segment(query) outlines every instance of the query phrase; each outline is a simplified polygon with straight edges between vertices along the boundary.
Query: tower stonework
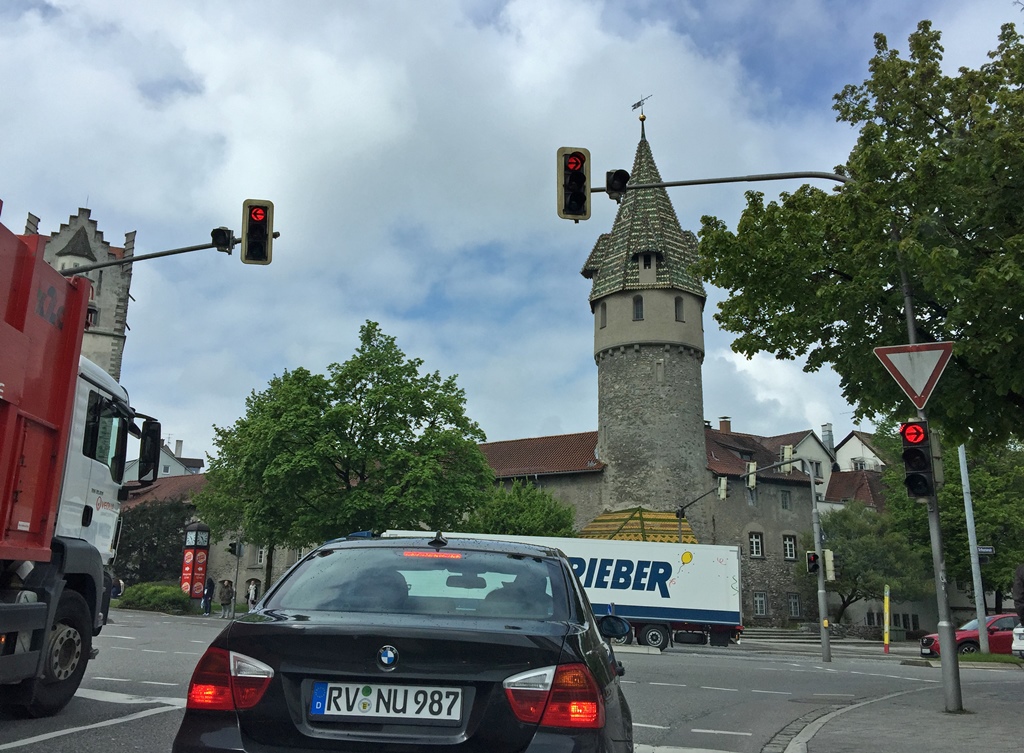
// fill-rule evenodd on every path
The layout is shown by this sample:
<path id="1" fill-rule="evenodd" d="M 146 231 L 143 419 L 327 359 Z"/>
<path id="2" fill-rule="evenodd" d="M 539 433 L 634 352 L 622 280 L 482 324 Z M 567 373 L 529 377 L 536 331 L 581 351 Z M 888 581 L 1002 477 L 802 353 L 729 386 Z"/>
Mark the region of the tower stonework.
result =
<path id="1" fill-rule="evenodd" d="M 665 188 L 626 191 L 610 233 L 600 236 L 582 271 L 583 276 L 593 280 L 590 303 L 594 318 L 594 355 L 598 370 L 598 458 L 605 466 L 602 483 L 602 502 L 608 511 L 640 506 L 656 510 L 675 510 L 712 488 L 714 479 L 707 468 L 701 368 L 704 356 L 703 313 L 706 293 L 693 268 L 698 247 L 694 233 L 682 230 Z M 661 180 L 643 126 L 629 184 L 657 183 Z M 711 540 L 699 504 L 687 511 L 687 518 L 701 542 Z"/>
<path id="2" fill-rule="evenodd" d="M 83 338 L 82 355 L 97 364 L 115 379 L 120 379 L 127 328 L 127 313 L 133 265 L 128 264 L 82 273 L 92 281 L 92 291 L 89 306 L 91 323 Z M 130 257 L 134 252 L 135 230 L 125 234 L 124 248 L 113 247 L 106 241 L 87 208 L 80 208 L 78 214 L 70 217 L 67 223 L 62 223 L 59 230 L 51 234 L 44 251 L 44 258 L 50 265 L 59 270 Z M 29 214 L 25 234 L 38 234 L 39 217 Z"/>

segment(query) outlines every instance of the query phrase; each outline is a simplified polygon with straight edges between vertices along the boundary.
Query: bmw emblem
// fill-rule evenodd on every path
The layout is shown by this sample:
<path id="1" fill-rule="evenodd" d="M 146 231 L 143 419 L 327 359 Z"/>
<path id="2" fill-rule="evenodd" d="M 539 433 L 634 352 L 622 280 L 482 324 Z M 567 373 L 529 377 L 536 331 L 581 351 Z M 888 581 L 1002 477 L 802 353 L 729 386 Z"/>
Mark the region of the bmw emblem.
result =
<path id="1" fill-rule="evenodd" d="M 399 656 L 398 651 L 394 646 L 389 645 L 385 645 L 377 651 L 377 660 L 379 668 L 384 671 L 392 671 L 397 665 Z"/>

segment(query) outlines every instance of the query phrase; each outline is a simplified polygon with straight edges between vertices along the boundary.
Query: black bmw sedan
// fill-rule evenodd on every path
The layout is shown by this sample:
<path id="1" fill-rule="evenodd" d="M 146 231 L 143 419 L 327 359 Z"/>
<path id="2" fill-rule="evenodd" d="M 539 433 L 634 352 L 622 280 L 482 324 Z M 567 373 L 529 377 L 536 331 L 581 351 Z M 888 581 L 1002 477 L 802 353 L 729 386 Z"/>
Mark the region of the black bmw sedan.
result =
<path id="1" fill-rule="evenodd" d="M 567 560 L 558 550 L 518 543 L 445 538 L 440 534 L 419 539 L 348 539 L 328 543 L 307 555 L 272 587 L 254 611 L 224 628 L 199 661 L 189 686 L 186 711 L 172 748 L 175 753 L 198 751 L 342 751 L 408 753 L 415 751 L 482 753 L 627 753 L 633 750 L 631 714 L 618 680 L 621 670 L 606 639 L 626 634 L 629 624 L 615 616 L 596 617 Z"/>

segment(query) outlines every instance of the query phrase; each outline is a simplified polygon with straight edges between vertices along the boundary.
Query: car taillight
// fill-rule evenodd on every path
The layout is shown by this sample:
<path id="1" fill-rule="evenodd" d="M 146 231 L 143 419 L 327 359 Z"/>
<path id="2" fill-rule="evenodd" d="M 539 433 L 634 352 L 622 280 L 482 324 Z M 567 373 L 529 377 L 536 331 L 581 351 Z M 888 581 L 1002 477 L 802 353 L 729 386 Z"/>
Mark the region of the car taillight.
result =
<path id="1" fill-rule="evenodd" d="M 274 675 L 273 668 L 247 656 L 211 646 L 200 660 L 192 676 L 187 695 L 187 709 L 238 710 L 251 708 L 259 702 Z"/>
<path id="2" fill-rule="evenodd" d="M 603 728 L 605 720 L 604 703 L 594 677 L 584 664 L 566 664 L 529 671 L 506 679 L 503 684 L 508 700 L 518 720 L 547 727 L 578 728 Z"/>

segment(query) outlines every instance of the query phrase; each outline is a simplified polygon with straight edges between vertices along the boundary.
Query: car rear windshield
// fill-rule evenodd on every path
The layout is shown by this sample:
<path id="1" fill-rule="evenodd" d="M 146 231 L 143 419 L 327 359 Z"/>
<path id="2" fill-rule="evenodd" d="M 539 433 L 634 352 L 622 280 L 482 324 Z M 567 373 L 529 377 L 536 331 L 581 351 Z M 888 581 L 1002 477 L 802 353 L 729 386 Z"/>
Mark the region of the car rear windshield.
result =
<path id="1" fill-rule="evenodd" d="M 325 548 L 312 553 L 291 572 L 268 597 L 264 606 L 271 610 L 442 615 L 511 619 L 533 619 L 563 621 L 569 619 L 568 597 L 562 568 L 556 559 L 485 551 L 410 547 L 399 548 L 351 547 Z"/>

